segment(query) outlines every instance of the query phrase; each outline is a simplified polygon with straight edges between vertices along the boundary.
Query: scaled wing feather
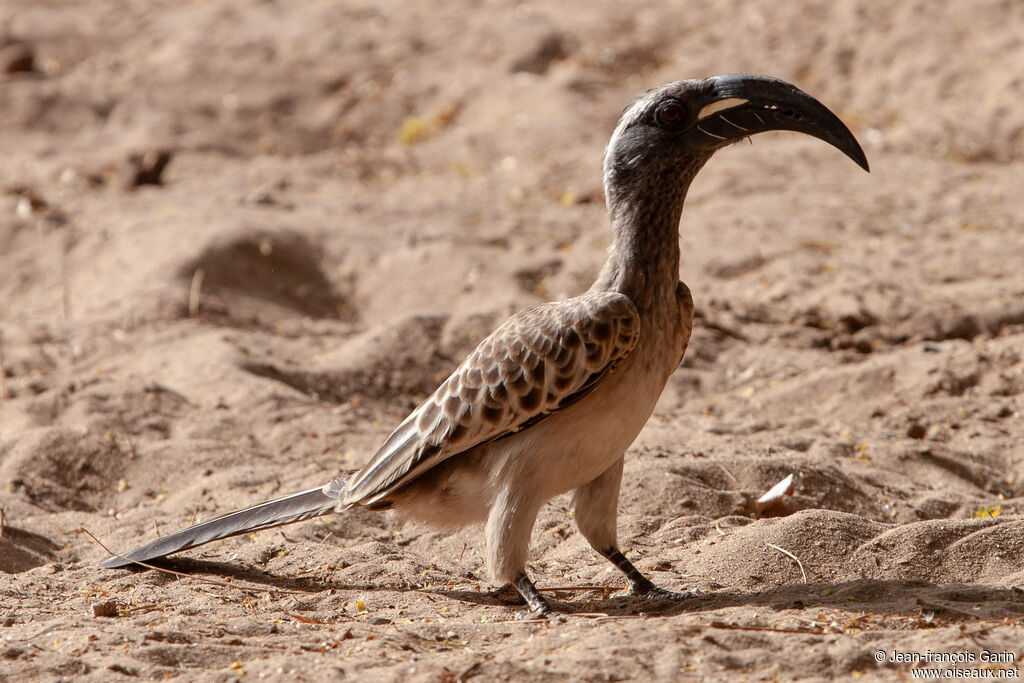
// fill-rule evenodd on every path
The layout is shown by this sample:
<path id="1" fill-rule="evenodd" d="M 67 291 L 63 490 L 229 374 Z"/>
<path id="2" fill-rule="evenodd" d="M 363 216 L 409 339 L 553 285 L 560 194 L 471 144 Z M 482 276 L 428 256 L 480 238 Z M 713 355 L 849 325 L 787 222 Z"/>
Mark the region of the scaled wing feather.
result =
<path id="1" fill-rule="evenodd" d="M 543 304 L 513 316 L 487 337 L 436 391 L 397 428 L 367 465 L 350 478 L 333 482 L 327 488 L 338 488 L 344 505 L 372 505 L 422 473 L 456 454 L 512 433 L 577 400 L 590 391 L 634 349 L 639 336 L 639 316 L 633 303 L 624 295 L 612 292 L 591 292 L 573 299 Z"/>

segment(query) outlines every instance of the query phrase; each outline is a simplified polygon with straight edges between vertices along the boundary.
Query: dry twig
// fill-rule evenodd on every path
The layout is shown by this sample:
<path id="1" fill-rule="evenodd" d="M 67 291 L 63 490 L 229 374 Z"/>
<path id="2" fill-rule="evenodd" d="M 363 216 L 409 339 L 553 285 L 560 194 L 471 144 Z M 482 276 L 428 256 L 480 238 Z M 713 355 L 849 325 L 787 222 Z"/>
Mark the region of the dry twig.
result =
<path id="1" fill-rule="evenodd" d="M 6 375 L 6 370 L 4 360 L 4 339 L 2 330 L 0 330 L 0 401 L 6 400 L 9 396 L 7 388 Z"/>
<path id="2" fill-rule="evenodd" d="M 538 592 L 550 592 L 573 591 L 580 591 L 599 590 L 605 592 L 617 592 L 625 589 L 625 587 L 617 588 L 612 586 L 598 585 L 572 585 L 568 586 L 553 587 L 541 588 L 537 588 Z"/>
<path id="3" fill-rule="evenodd" d="M 131 457 L 135 460 L 137 457 L 137 453 L 135 448 L 126 422 L 121 410 L 116 411 L 116 415 L 125 435 Z"/>
<path id="4" fill-rule="evenodd" d="M 769 627 L 747 626 L 736 624 L 729 624 L 718 621 L 710 623 L 710 628 L 759 632 L 799 634 L 805 634 L 818 635 L 821 631 L 813 630 L 778 628 Z"/>
<path id="5" fill-rule="evenodd" d="M 189 317 L 196 317 L 199 311 L 201 287 L 205 276 L 205 271 L 201 268 L 197 268 L 191 280 L 189 292 L 188 309 Z"/>
<path id="6" fill-rule="evenodd" d="M 776 545 L 770 543 L 766 543 L 767 546 L 776 550 L 784 554 L 794 560 L 797 564 L 801 572 L 804 583 L 807 583 L 807 575 L 801 561 L 792 553 Z"/>

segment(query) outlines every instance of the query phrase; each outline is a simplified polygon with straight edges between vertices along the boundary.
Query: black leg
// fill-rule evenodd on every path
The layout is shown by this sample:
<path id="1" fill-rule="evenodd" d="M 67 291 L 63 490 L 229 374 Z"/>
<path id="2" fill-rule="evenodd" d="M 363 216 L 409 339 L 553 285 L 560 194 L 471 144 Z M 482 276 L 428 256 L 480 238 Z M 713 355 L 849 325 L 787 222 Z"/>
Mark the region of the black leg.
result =
<path id="1" fill-rule="evenodd" d="M 621 552 L 617 547 L 601 553 L 625 575 L 630 584 L 628 594 L 642 597 L 648 600 L 682 600 L 697 596 L 693 593 L 678 593 L 659 588 L 639 571 Z"/>
<path id="2" fill-rule="evenodd" d="M 516 615 L 518 619 L 530 619 L 545 618 L 548 614 L 552 612 L 552 608 L 546 599 L 540 595 L 530 578 L 524 573 L 520 573 L 515 579 L 513 584 L 524 599 L 530 611 L 525 613 L 521 613 Z"/>

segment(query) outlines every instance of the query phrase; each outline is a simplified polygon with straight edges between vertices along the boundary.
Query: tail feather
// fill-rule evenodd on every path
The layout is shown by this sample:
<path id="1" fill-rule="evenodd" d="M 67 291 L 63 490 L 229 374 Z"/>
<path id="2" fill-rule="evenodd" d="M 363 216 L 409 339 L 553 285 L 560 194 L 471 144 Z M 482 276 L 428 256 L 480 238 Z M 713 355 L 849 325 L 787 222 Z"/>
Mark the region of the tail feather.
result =
<path id="1" fill-rule="evenodd" d="M 127 566 L 136 561 L 146 561 L 159 558 L 217 540 L 241 534 L 284 525 L 332 513 L 339 500 L 325 493 L 323 486 L 308 490 L 227 514 L 209 521 L 190 527 L 131 550 L 121 556 L 111 558 L 101 563 L 102 568 L 115 568 Z"/>

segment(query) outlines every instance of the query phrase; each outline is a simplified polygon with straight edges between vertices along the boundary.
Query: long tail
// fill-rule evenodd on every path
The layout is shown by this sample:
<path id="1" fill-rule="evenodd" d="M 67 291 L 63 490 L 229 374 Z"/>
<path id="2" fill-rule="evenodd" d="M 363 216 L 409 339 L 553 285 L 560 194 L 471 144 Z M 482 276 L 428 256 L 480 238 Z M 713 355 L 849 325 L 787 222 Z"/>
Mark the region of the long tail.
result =
<path id="1" fill-rule="evenodd" d="M 245 533 L 284 525 L 328 514 L 335 510 L 339 499 L 324 492 L 325 487 L 317 487 L 231 513 L 177 532 L 131 550 L 120 557 L 113 557 L 101 563 L 102 568 L 115 568 L 127 566 L 136 561 L 146 561 L 159 558 L 217 540 Z"/>

